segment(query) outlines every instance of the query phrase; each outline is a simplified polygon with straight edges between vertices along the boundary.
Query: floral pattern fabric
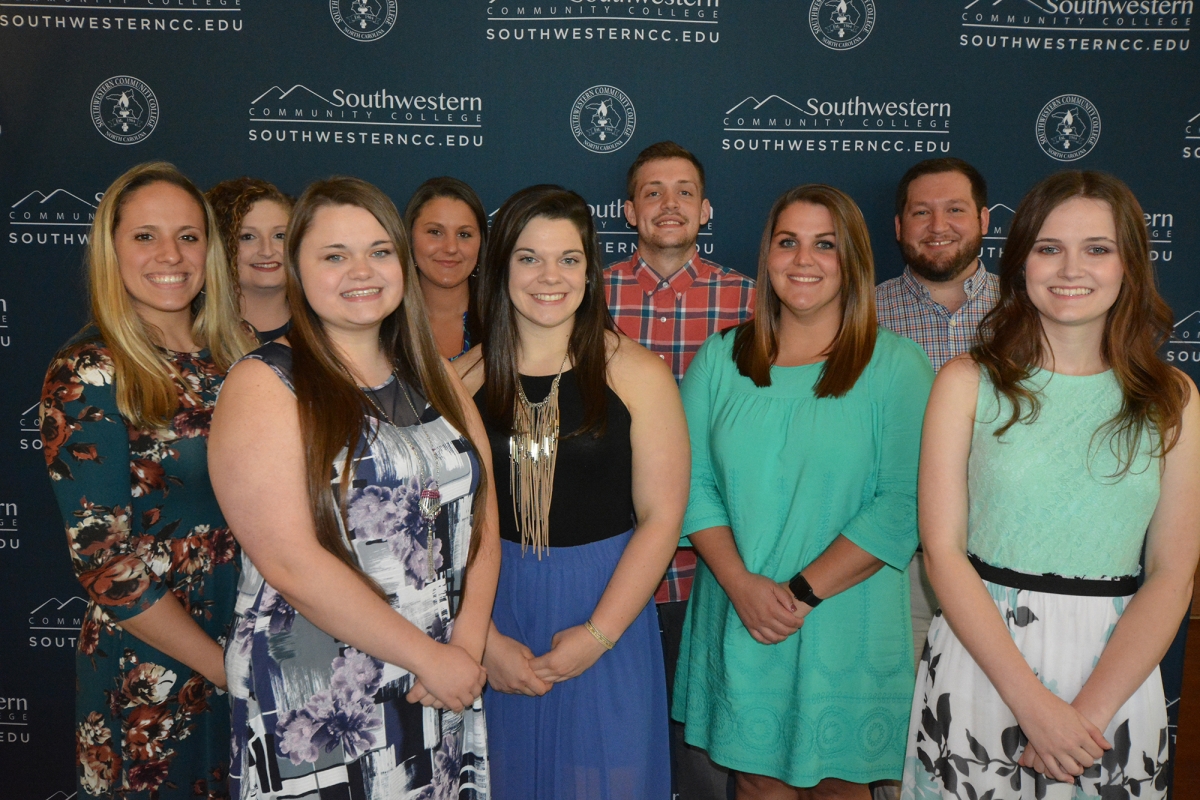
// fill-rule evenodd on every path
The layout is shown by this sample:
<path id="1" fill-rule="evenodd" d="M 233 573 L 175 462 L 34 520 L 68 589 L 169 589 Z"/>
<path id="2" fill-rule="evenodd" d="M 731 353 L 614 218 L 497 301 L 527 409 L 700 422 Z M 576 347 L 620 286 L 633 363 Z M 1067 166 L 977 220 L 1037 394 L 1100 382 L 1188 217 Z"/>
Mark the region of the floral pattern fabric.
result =
<path id="1" fill-rule="evenodd" d="M 1073 784 L 1057 782 L 1017 763 L 1028 741 L 1012 713 L 939 612 L 932 624 L 920 664 L 912 712 L 901 797 L 907 800 L 1082 800 L 1086 798 L 1159 800 L 1167 795 L 1167 714 L 1161 678 L 1157 667 L 1114 716 L 1103 735 L 1113 746 Z M 1087 681 L 1129 598 L 1069 596 L 1022 590 L 985 582 L 1010 634 L 1043 685 L 1063 700 L 1071 701 Z"/>
<path id="2" fill-rule="evenodd" d="M 214 497 L 207 475 L 207 438 L 212 409 L 223 375 L 206 353 L 167 353 L 177 373 L 179 408 L 167 428 L 155 431 L 132 427 L 117 411 L 113 358 L 93 330 L 67 345 L 52 361 L 43 387 L 40 428 L 45 458 L 64 523 L 74 570 L 88 601 L 77 649 L 76 754 L 79 797 L 127 798 L 227 798 L 229 704 L 204 677 L 123 630 L 122 622 L 148 609 L 170 591 L 210 637 L 222 641 L 232 617 L 237 567 L 237 548 Z"/>
<path id="3" fill-rule="evenodd" d="M 416 676 L 334 639 L 297 612 L 244 558 L 233 633 L 226 649 L 226 667 L 233 704 L 232 790 L 242 800 L 350 798 L 360 800 L 486 800 L 488 792 L 486 729 L 481 705 L 458 714 L 406 702 Z M 347 539 L 360 566 L 383 589 L 395 610 L 438 642 L 448 642 L 453 627 L 452 611 L 460 599 L 471 530 L 471 505 L 480 470 L 464 438 L 431 408 L 424 408 L 421 429 L 365 420 L 367 444 L 354 461 L 347 507 Z M 442 506 L 431 532 L 421 519 L 417 507 L 422 487 L 417 475 L 433 476 L 435 458 Z M 290 349 L 274 342 L 247 356 L 265 361 L 290 388 Z M 336 492 L 344 453 L 330 470 Z"/>

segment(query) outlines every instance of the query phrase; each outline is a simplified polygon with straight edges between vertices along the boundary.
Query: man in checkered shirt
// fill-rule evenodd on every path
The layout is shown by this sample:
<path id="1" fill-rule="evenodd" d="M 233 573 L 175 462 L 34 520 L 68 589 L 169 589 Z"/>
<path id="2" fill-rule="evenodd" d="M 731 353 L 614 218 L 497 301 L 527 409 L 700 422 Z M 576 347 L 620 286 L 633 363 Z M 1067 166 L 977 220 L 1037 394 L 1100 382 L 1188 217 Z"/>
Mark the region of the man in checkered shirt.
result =
<path id="1" fill-rule="evenodd" d="M 605 271 L 608 308 L 621 331 L 667 361 L 678 383 L 706 338 L 753 316 L 754 280 L 701 258 L 697 246 L 698 230 L 710 220 L 711 207 L 704 195 L 705 183 L 703 164 L 691 153 L 674 142 L 659 142 L 640 152 L 628 171 L 624 212 L 629 225 L 638 230 L 637 247 L 629 259 L 610 265 Z M 696 557 L 692 548 L 680 548 L 656 594 L 663 638 L 668 691 L 672 690 L 686 605 L 695 571 Z M 677 796 L 694 800 L 725 800 L 729 772 L 711 763 L 703 751 L 683 745 L 682 724 L 671 721 L 673 768 Z"/>
<path id="2" fill-rule="evenodd" d="M 986 270 L 978 257 L 989 220 L 986 181 L 971 165 L 955 157 L 921 161 L 906 172 L 898 185 L 895 203 L 895 235 L 906 264 L 903 274 L 876 287 L 877 324 L 916 341 L 927 353 L 935 370 L 976 343 L 978 325 L 998 300 L 998 279 Z M 919 549 L 910 566 L 914 647 L 918 662 L 937 602 L 924 567 L 922 554 Z"/>

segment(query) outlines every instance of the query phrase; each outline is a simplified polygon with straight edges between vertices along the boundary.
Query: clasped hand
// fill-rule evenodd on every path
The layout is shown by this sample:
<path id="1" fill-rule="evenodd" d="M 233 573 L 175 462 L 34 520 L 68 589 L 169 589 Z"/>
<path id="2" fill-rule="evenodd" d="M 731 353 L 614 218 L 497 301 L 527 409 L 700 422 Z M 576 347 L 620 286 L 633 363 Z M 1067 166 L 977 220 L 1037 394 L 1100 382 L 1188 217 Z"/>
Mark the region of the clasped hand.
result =
<path id="1" fill-rule="evenodd" d="M 1029 710 L 1018 720 L 1029 741 L 1018 763 L 1056 780 L 1070 783 L 1103 756 L 1104 751 L 1112 747 L 1098 727 L 1076 708 L 1046 690 L 1045 695 L 1029 705 Z"/>
<path id="2" fill-rule="evenodd" d="M 726 590 L 740 620 L 754 639 L 763 644 L 775 644 L 783 641 L 799 629 L 811 607 L 797 600 L 787 587 L 764 576 L 747 572 L 738 582 Z"/>
<path id="3" fill-rule="evenodd" d="M 551 650 L 540 656 L 535 656 L 527 646 L 494 630 L 489 636 L 484 661 L 489 671 L 489 684 L 497 691 L 535 696 L 544 695 L 557 683 L 580 675 L 595 663 L 607 650 L 581 625 L 559 631 L 553 638 Z"/>
<path id="4" fill-rule="evenodd" d="M 487 679 L 487 670 L 481 665 L 462 647 L 451 644 L 437 644 L 435 666 L 421 672 L 406 698 L 410 702 L 461 713 L 465 708 L 470 707 L 481 694 Z"/>

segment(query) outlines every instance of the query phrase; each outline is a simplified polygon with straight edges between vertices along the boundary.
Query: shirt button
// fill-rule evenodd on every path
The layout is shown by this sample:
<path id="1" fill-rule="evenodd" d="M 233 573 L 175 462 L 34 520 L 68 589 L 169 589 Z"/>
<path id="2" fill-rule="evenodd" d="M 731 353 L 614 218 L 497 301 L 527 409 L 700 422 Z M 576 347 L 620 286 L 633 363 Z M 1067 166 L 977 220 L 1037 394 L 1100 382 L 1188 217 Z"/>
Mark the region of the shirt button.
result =
<path id="1" fill-rule="evenodd" d="M 660 355 L 660 359 L 665 360 L 665 355 L 661 354 Z"/>
<path id="2" fill-rule="evenodd" d="M 948 324 L 952 327 L 958 326 L 956 320 L 952 319 L 950 319 Z"/>
<path id="3" fill-rule="evenodd" d="M 665 316 L 660 316 L 658 320 L 662 323 L 666 323 L 667 321 L 667 317 Z"/>

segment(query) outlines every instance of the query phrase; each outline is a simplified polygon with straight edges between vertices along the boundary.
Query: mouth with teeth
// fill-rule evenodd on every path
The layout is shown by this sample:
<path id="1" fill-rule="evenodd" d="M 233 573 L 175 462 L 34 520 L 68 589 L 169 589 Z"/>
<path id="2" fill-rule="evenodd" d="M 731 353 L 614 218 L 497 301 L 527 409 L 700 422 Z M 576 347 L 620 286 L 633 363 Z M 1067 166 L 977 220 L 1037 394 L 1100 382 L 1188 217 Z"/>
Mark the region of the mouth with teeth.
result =
<path id="1" fill-rule="evenodd" d="M 667 227 L 672 228 L 677 228 L 684 227 L 687 221 L 680 217 L 674 216 L 668 216 L 654 220 L 654 226 L 661 228 Z"/>
<path id="2" fill-rule="evenodd" d="M 926 240 L 921 243 L 926 247 L 936 249 L 947 247 L 957 243 L 955 240 L 943 239 L 937 240 Z"/>
<path id="3" fill-rule="evenodd" d="M 791 283 L 812 284 L 822 280 L 821 276 L 792 275 L 786 276 Z"/>
<path id="4" fill-rule="evenodd" d="M 1062 297 L 1078 297 L 1090 295 L 1094 290 L 1090 288 L 1080 287 L 1050 287 L 1049 290 L 1052 294 Z"/>
<path id="5" fill-rule="evenodd" d="M 190 275 L 186 273 L 173 273 L 171 274 L 150 274 L 145 276 L 147 280 L 156 285 L 165 287 L 176 286 L 184 284 L 188 281 Z"/>
<path id="6" fill-rule="evenodd" d="M 539 293 L 532 295 L 535 300 L 542 303 L 553 303 L 558 302 L 565 298 L 566 293 Z"/>
<path id="7" fill-rule="evenodd" d="M 278 261 L 270 261 L 268 262 L 258 262 L 250 264 L 251 268 L 257 271 L 264 272 L 272 272 L 276 271 L 282 267 L 282 263 Z"/>
<path id="8" fill-rule="evenodd" d="M 377 287 L 361 288 L 341 293 L 341 297 L 350 300 L 370 299 L 380 294 L 381 289 Z"/>

